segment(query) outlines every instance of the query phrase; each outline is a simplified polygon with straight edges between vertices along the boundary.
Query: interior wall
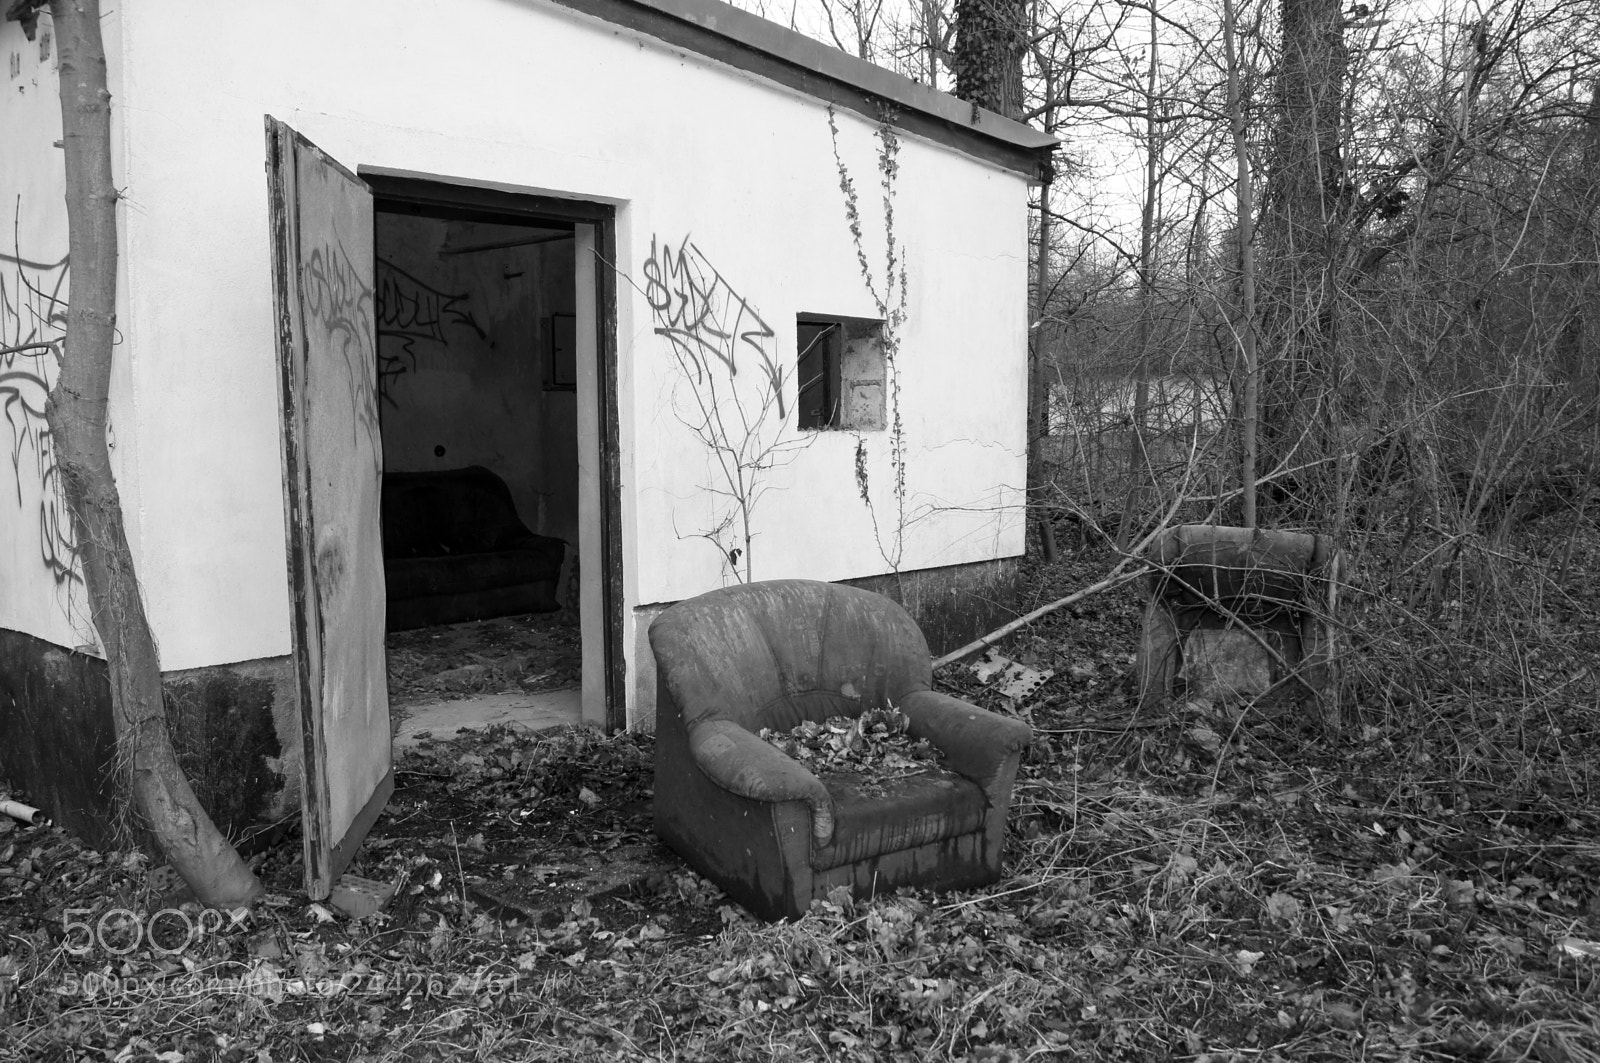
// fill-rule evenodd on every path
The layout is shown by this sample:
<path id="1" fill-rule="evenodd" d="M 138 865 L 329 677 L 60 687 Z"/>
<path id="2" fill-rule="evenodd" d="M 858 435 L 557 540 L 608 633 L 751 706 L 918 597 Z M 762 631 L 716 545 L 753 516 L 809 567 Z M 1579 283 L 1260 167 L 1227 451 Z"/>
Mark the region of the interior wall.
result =
<path id="1" fill-rule="evenodd" d="M 507 483 L 523 523 L 536 532 L 577 543 L 577 469 L 573 390 L 546 390 L 546 360 L 553 314 L 574 311 L 573 242 L 555 232 L 382 213 L 377 216 L 377 311 L 380 413 L 386 471 L 433 471 L 484 465 Z M 555 238 L 535 245 L 496 248 L 485 245 L 541 237 Z"/>

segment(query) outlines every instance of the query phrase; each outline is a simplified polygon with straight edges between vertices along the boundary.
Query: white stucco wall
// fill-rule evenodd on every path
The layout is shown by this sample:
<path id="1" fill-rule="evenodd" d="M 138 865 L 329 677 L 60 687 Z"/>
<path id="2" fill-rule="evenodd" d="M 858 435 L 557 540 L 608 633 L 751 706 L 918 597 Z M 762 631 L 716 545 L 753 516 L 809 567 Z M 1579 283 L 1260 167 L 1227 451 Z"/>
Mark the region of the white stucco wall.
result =
<path id="1" fill-rule="evenodd" d="M 777 365 L 792 366 L 796 312 L 878 316 L 863 287 L 846 221 L 823 106 L 757 78 L 532 0 L 346 0 L 336 6 L 299 0 L 234 4 L 204 17 L 178 0 L 151 0 L 125 10 L 128 236 L 133 306 L 125 332 L 135 355 L 143 579 L 167 667 L 186 667 L 278 655 L 289 651 L 262 113 L 276 114 L 353 170 L 364 167 L 616 203 L 624 545 L 628 607 L 686 597 L 729 579 L 721 553 L 698 535 L 719 520 L 710 458 L 678 413 L 693 399 L 643 294 L 651 250 L 689 240 L 773 330 L 766 347 Z M 1024 179 L 939 146 L 905 138 L 895 211 L 908 262 L 909 311 L 900 354 L 909 515 L 903 569 L 1009 557 L 1022 551 L 1020 492 L 1024 478 L 1026 191 Z M 848 578 L 887 570 L 855 483 L 855 437 L 826 432 L 769 477 L 755 513 L 754 576 Z M 882 227 L 871 123 L 840 113 L 841 147 L 860 193 L 868 250 L 882 285 Z M 892 537 L 886 436 L 868 435 L 869 475 L 885 539 Z M 738 386 L 755 387 L 760 361 L 753 349 L 740 356 Z"/>
<path id="2" fill-rule="evenodd" d="M 53 25 L 44 13 L 35 40 L 28 40 L 19 22 L 0 22 L 0 55 L 6 56 L 5 79 L 0 85 L 0 317 L 0 348 L 62 340 L 69 291 L 68 240 L 60 108 Z M 0 355 L 0 591 L 0 627 L 20 631 L 57 644 L 98 653 L 74 546 L 70 517 L 60 494 L 52 440 L 43 416 L 48 389 L 56 377 L 56 355 L 48 350 Z M 126 428 L 132 417 L 126 346 L 116 351 L 110 412 L 113 461 L 126 512 L 138 507 L 137 478 L 128 474 L 137 445 Z M 101 22 L 109 59 L 108 80 L 114 99 L 120 95 L 120 17 L 113 10 Z M 113 180 L 124 174 L 120 116 L 113 114 Z M 118 283 L 119 321 L 125 320 L 126 283 Z M 137 528 L 128 531 L 137 548 Z"/>

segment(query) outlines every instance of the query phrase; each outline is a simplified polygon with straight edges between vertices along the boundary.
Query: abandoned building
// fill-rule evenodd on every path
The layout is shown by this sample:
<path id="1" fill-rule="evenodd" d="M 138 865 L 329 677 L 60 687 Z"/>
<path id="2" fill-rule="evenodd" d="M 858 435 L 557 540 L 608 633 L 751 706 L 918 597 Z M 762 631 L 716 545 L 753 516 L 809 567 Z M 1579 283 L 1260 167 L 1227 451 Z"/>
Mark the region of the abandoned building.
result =
<path id="1" fill-rule="evenodd" d="M 202 798 L 227 831 L 303 809 L 323 847 L 307 856 L 308 888 L 325 891 L 383 806 L 392 784 L 384 638 L 399 630 L 519 614 L 569 616 L 580 643 L 581 718 L 605 728 L 651 727 L 656 675 L 644 631 L 666 605 L 735 581 L 801 576 L 879 589 L 907 605 L 939 653 L 1003 620 L 1024 542 L 1028 196 L 1054 141 L 714 0 L 358 0 L 216 7 L 149 0 L 105 15 L 119 227 L 118 345 L 109 436 L 130 538 L 169 689 L 169 714 Z M 113 745 L 106 680 L 44 415 L 56 352 L 32 346 L 0 357 L 0 774 L 72 830 L 103 837 Z M 47 14 L 32 26 L 0 22 L 9 75 L 0 99 L 0 349 L 59 341 L 71 292 L 55 53 Z"/>

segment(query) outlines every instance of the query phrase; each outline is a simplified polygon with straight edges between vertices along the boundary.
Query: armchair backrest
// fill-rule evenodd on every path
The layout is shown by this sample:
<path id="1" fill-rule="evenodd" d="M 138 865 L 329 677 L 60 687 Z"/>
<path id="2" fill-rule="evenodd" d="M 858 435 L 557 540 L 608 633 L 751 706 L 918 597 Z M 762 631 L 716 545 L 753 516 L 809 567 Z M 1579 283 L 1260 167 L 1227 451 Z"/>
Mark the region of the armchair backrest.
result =
<path id="1" fill-rule="evenodd" d="M 931 662 L 926 641 L 907 613 L 891 600 L 869 591 L 817 581 L 779 580 L 726 587 L 671 606 L 649 626 L 649 640 L 657 662 L 663 694 L 675 702 L 686 726 L 699 720 L 728 719 L 753 731 L 763 727 L 785 730 L 806 719 L 821 720 L 833 715 L 855 715 L 931 685 Z"/>
<path id="2" fill-rule="evenodd" d="M 1163 567 L 1151 573 L 1151 596 L 1177 609 L 1211 611 L 1223 615 L 1218 606 L 1251 623 L 1263 624 L 1280 615 L 1296 612 L 1322 597 L 1329 580 L 1337 578 L 1338 553 L 1330 536 L 1276 530 L 1204 525 L 1184 525 L 1170 528 L 1152 542 L 1146 554 Z"/>

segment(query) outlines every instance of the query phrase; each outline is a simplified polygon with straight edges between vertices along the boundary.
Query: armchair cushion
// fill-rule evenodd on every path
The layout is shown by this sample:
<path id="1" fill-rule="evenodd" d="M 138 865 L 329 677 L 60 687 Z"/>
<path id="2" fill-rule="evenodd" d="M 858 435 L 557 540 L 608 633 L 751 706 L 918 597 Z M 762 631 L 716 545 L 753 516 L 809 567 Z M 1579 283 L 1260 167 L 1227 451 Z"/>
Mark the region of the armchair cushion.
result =
<path id="1" fill-rule="evenodd" d="M 973 832 L 982 826 L 987 804 L 982 790 L 970 780 L 949 770 L 935 770 L 884 782 L 856 773 L 828 776 L 823 781 L 837 814 L 831 842 L 814 846 L 809 858 L 813 868 L 825 870 Z"/>

